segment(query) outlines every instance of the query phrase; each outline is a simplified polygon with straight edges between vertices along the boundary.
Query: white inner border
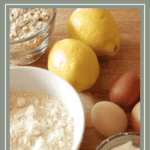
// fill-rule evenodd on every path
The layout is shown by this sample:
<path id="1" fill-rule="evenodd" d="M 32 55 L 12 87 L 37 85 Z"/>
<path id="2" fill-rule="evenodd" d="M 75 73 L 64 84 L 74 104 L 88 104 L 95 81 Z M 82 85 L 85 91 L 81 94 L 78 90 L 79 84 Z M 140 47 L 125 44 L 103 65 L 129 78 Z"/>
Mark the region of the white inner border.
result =
<path id="1" fill-rule="evenodd" d="M 35 5 L 33 6 L 38 5 L 63 5 L 67 6 L 72 5 L 80 5 L 78 6 L 82 5 L 86 6 L 87 5 L 93 6 L 102 5 L 118 5 L 116 6 L 121 5 L 129 5 L 133 6 L 132 5 L 136 6 L 136 5 L 140 6 L 144 6 L 144 150 L 145 150 L 145 110 L 146 112 L 145 105 L 145 4 L 5 4 L 5 150 L 6 150 L 6 23 L 7 25 L 6 20 L 6 15 L 7 17 L 6 12 L 6 7 L 10 5 Z"/>

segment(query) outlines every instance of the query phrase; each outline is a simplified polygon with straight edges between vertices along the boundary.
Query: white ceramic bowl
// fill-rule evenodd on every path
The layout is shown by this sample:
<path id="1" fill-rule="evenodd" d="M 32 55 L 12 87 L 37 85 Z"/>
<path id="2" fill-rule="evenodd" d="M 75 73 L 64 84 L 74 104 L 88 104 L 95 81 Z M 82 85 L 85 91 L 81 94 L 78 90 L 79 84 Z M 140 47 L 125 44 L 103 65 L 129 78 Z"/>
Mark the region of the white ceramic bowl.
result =
<path id="1" fill-rule="evenodd" d="M 22 67 L 15 67 L 10 69 L 10 92 L 37 92 L 44 93 L 59 99 L 60 100 L 64 102 L 73 116 L 74 120 L 74 140 L 72 150 L 78 150 L 82 141 L 84 131 L 85 123 L 85 119 L 83 106 L 78 94 L 74 88 L 66 81 L 62 78 L 55 74 L 47 70 L 38 68 L 36 67 L 24 66 Z"/>

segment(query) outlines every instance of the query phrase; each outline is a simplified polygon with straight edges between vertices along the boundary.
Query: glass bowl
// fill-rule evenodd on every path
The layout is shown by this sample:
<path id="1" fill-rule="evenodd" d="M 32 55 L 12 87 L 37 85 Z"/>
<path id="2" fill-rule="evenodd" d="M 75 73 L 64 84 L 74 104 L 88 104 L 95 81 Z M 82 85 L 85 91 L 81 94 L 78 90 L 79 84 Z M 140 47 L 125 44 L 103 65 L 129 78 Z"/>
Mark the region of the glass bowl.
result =
<path id="1" fill-rule="evenodd" d="M 56 8 L 49 8 L 49 9 L 51 16 L 51 17 L 46 26 L 33 35 L 32 35 L 29 37 L 22 39 L 14 41 L 10 40 L 10 64 L 21 65 L 25 65 L 30 64 L 34 62 L 40 58 L 43 55 L 47 48 L 49 44 L 51 36 L 53 32 L 55 24 L 56 12 L 57 14 Z"/>
<path id="2" fill-rule="evenodd" d="M 119 146 L 128 142 L 128 141 L 132 141 L 134 146 L 137 146 L 135 147 L 140 148 L 140 133 L 132 132 L 123 132 L 125 133 L 120 133 L 110 137 L 105 140 L 98 146 L 96 150 L 110 150 Z"/>

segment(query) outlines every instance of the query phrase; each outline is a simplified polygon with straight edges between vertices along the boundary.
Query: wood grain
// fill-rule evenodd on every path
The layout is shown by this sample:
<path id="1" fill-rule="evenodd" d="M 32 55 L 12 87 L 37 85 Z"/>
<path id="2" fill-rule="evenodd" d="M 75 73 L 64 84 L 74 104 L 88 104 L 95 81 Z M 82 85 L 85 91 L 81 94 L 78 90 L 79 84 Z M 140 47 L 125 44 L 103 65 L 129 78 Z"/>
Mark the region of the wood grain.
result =
<path id="1" fill-rule="evenodd" d="M 91 121 L 91 115 L 90 117 L 91 109 L 94 104 L 100 101 L 108 101 L 109 97 L 108 95 L 110 86 L 114 79 L 119 75 L 128 72 L 132 72 L 140 77 L 140 9 L 138 8 L 125 9 L 115 8 L 107 8 L 111 13 L 114 17 L 118 24 L 120 33 L 120 41 L 121 45 L 120 50 L 117 55 L 110 60 L 104 61 L 99 60 L 100 68 L 100 73 L 99 77 L 97 81 L 93 87 L 79 94 L 82 101 L 85 112 L 85 130 L 83 140 L 81 145 L 80 150 L 94 150 L 102 141 L 107 138 L 97 132 L 93 125 Z M 67 31 L 67 22 L 72 13 L 76 8 L 57 8 L 57 14 L 55 28 L 48 48 L 42 57 L 34 63 L 33 63 L 28 66 L 34 66 L 42 68 L 47 69 L 47 64 L 48 54 L 50 50 L 54 43 L 58 41 L 69 37 Z M 129 122 L 128 126 L 127 131 L 133 131 L 130 120 L 130 114 L 133 107 L 132 105 L 131 108 L 125 109 L 123 108 L 127 114 Z"/>

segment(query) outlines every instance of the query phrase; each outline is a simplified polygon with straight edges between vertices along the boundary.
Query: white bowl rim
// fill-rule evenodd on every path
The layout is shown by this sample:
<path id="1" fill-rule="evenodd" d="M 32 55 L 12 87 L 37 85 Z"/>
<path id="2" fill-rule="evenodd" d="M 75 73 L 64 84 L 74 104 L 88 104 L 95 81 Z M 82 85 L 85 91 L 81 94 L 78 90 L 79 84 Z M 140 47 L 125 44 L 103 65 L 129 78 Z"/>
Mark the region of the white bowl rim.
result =
<path id="1" fill-rule="evenodd" d="M 35 70 L 33 69 L 38 70 L 40 70 L 46 73 L 49 73 L 55 75 L 53 76 L 57 76 L 57 78 L 60 78 L 65 84 L 69 84 L 67 85 L 71 87 L 69 88 L 73 88 L 72 89 L 76 94 L 78 98 L 80 101 L 79 102 L 82 108 L 82 115 L 81 113 L 83 120 L 83 124 L 81 124 L 82 133 L 80 134 L 78 139 L 76 139 L 78 144 L 79 145 L 74 145 L 76 146 L 72 148 L 75 148 L 71 150 L 77 150 L 79 147 L 82 141 L 85 129 L 85 117 L 83 105 L 81 101 L 81 99 L 78 94 L 77 92 L 71 84 L 64 79 L 58 75 L 52 72 L 42 68 L 30 66 L 16 66 L 18 67 L 14 67 L 10 68 L 10 72 L 12 70 L 24 69 Z"/>

